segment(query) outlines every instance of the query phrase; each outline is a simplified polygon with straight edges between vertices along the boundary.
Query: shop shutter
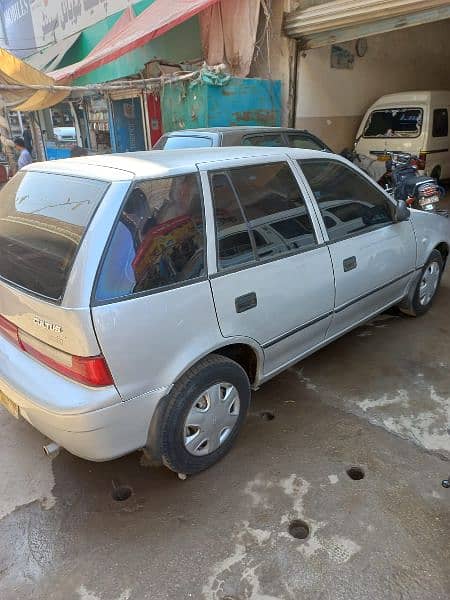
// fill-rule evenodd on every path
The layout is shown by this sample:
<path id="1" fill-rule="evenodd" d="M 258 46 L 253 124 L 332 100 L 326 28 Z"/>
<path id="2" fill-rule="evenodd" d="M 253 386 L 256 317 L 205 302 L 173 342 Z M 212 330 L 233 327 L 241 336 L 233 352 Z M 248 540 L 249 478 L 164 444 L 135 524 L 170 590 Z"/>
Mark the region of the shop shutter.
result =
<path id="1" fill-rule="evenodd" d="M 302 48 L 311 48 L 329 45 L 338 42 L 342 42 L 399 29 L 423 24 L 450 18 L 450 5 L 448 0 L 336 0 L 291 12 L 285 17 L 284 30 L 287 36 L 298 39 Z"/>

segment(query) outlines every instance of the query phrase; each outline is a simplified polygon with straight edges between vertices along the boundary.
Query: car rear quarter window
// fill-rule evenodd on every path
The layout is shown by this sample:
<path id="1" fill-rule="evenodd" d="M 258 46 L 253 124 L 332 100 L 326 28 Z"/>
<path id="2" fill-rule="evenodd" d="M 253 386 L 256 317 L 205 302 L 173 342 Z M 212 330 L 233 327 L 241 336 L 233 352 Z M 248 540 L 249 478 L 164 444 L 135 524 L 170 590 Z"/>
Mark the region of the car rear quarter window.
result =
<path id="1" fill-rule="evenodd" d="M 249 146 L 275 147 L 281 147 L 285 145 L 283 138 L 281 134 L 262 134 L 249 136 L 244 137 L 242 141 L 242 145 Z"/>
<path id="2" fill-rule="evenodd" d="M 288 134 L 289 146 L 295 148 L 303 149 L 322 150 L 326 150 L 327 148 L 317 140 L 311 136 L 304 134 Z"/>
<path id="3" fill-rule="evenodd" d="M 298 184 L 288 164 L 283 162 L 258 165 L 250 165 L 211 174 L 212 193 L 215 213 L 218 253 L 218 268 L 222 269 L 278 257 L 303 249 L 309 249 L 317 245 L 313 226 Z M 229 238 L 236 241 L 231 252 L 225 255 L 224 244 L 229 252 L 230 244 Z"/>
<path id="4" fill-rule="evenodd" d="M 182 135 L 184 136 L 172 135 L 174 136 L 161 137 L 153 149 L 163 150 L 195 148 L 213 147 L 213 141 L 211 138 L 204 136 L 194 136 Z"/>
<path id="5" fill-rule="evenodd" d="M 99 302 L 128 297 L 138 293 L 148 292 L 169 286 L 178 285 L 197 279 L 205 274 L 205 238 L 202 200 L 198 176 L 194 173 L 174 177 L 141 181 L 136 183 L 129 194 L 114 230 L 99 273 L 96 287 L 95 298 Z"/>
<path id="6" fill-rule="evenodd" d="M 107 182 L 56 174 L 31 171 L 20 171 L 0 192 L 0 277 L 27 290 L 54 300 L 60 300 L 63 295 L 75 256 L 87 228 L 94 213 L 109 185 Z"/>
<path id="7" fill-rule="evenodd" d="M 392 205 L 382 192 L 351 168 L 336 160 L 322 159 L 298 161 L 309 184 L 320 209 L 328 234 L 330 241 L 336 241 L 354 235 L 363 233 L 393 223 L 393 209 Z"/>
<path id="8" fill-rule="evenodd" d="M 210 183 L 215 215 L 217 255 L 219 269 L 224 269 L 255 261 L 254 248 L 248 226 L 237 198 L 228 171 L 210 173 Z"/>

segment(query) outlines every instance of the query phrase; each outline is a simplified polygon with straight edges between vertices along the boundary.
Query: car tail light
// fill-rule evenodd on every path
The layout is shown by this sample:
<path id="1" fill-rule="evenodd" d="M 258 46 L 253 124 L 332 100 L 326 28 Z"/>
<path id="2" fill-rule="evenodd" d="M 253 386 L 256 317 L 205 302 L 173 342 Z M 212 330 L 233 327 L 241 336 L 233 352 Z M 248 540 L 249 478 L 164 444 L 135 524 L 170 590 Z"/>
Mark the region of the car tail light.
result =
<path id="1" fill-rule="evenodd" d="M 71 379 L 89 386 L 99 387 L 113 385 L 113 379 L 105 359 L 103 356 L 88 357 L 81 357 L 72 355 L 55 348 L 22 331 L 4 317 L 0 316 L 0 332 L 4 335 L 16 345 L 32 357 L 61 374 Z"/>
<path id="2" fill-rule="evenodd" d="M 422 152 L 419 154 L 418 161 L 418 165 L 417 165 L 419 170 L 425 170 L 426 166 L 426 160 L 427 156 L 426 152 Z"/>
<path id="3" fill-rule="evenodd" d="M 0 315 L 0 332 L 16 345 L 20 347 L 20 343 L 18 335 L 19 334 L 17 326 L 12 323 Z"/>
<path id="4" fill-rule="evenodd" d="M 427 185 L 419 186 L 418 191 L 419 195 L 426 197 L 434 196 L 438 196 L 439 195 L 439 191 L 436 185 L 432 184 L 425 184 Z"/>

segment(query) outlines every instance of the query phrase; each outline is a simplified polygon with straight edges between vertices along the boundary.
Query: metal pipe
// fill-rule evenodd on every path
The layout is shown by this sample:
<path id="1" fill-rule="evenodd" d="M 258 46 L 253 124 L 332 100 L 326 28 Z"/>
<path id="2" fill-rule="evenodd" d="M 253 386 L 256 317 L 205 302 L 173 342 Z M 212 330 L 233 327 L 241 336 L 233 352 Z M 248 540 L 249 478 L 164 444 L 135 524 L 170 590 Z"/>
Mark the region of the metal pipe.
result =
<path id="1" fill-rule="evenodd" d="M 299 75 L 298 71 L 299 65 L 299 61 L 300 47 L 296 39 L 293 43 L 294 47 L 294 51 L 291 56 L 290 65 L 289 96 L 289 113 L 288 117 L 289 127 L 296 128 L 297 108 L 298 80 Z"/>
<path id="2" fill-rule="evenodd" d="M 50 443 L 43 446 L 43 450 L 45 454 L 46 455 L 50 458 L 55 458 L 59 453 L 61 449 L 60 445 L 55 442 L 50 442 Z"/>

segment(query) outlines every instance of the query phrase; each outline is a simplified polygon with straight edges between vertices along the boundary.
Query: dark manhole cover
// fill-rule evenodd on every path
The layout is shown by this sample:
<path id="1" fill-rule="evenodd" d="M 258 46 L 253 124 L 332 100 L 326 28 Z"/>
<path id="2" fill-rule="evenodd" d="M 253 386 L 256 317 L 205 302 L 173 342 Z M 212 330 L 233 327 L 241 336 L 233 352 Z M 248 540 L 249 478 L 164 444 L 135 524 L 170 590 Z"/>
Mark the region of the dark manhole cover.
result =
<path id="1" fill-rule="evenodd" d="M 300 540 L 304 540 L 309 537 L 310 529 L 307 523 L 300 519 L 297 519 L 290 522 L 288 530 L 289 534 L 293 537 Z"/>
<path id="2" fill-rule="evenodd" d="M 128 500 L 131 497 L 133 489 L 130 486 L 118 484 L 117 482 L 113 481 L 112 483 L 113 487 L 112 494 L 112 498 L 116 501 L 120 502 Z"/>
<path id="3" fill-rule="evenodd" d="M 365 477 L 365 473 L 363 469 L 357 466 L 353 466 L 346 470 L 347 475 L 353 480 L 357 481 L 362 479 Z"/>
<path id="4" fill-rule="evenodd" d="M 265 421 L 270 421 L 274 419 L 275 418 L 275 414 L 271 411 L 262 411 L 260 414 L 261 418 Z"/>

